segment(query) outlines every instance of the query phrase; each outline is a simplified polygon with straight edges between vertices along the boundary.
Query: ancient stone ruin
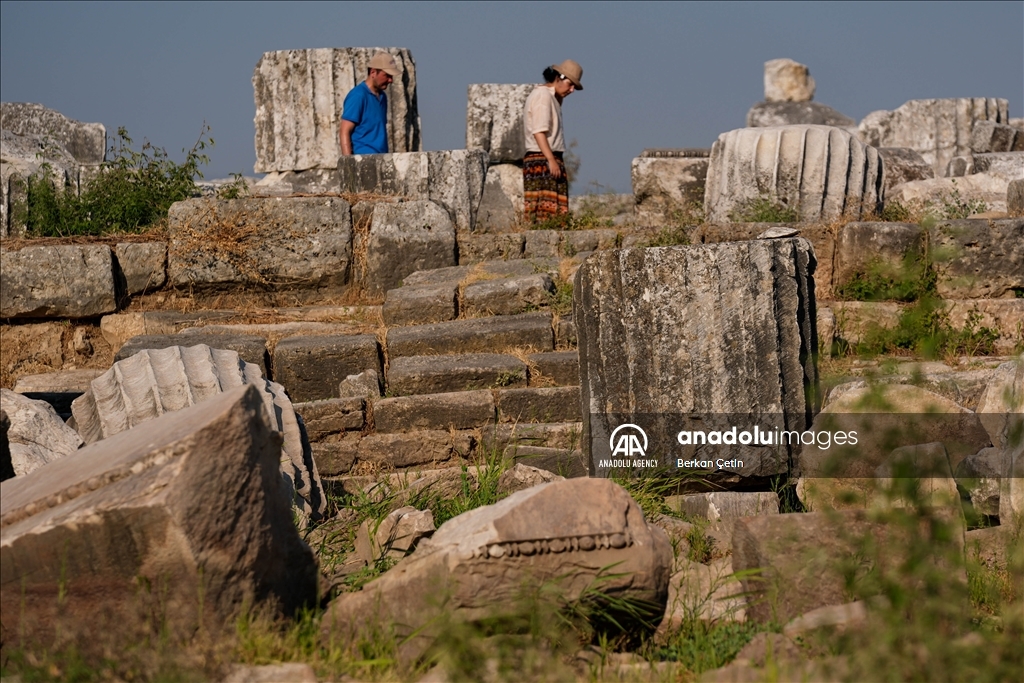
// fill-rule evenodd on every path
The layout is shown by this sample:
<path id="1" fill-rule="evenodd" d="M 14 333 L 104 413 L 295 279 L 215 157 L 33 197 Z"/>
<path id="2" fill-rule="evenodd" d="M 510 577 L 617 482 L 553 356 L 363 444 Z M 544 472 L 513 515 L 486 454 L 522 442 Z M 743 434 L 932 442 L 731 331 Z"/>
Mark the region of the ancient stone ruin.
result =
<path id="1" fill-rule="evenodd" d="M 257 182 L 228 199 L 215 182 L 171 207 L 163 231 L 88 240 L 24 240 L 27 182 L 47 160 L 54 185 L 79 193 L 104 163 L 105 131 L 36 105 L 3 103 L 3 240 L 0 244 L 0 529 L 3 648 L 50 646 L 59 636 L 82 644 L 162 609 L 169 634 L 222 633 L 257 612 L 286 620 L 308 607 L 321 643 L 387 642 L 394 678 L 423 667 L 443 681 L 453 632 L 486 644 L 532 642 L 524 631 L 586 622 L 622 652 L 555 652 L 548 680 L 694 679 L 682 662 L 643 659 L 641 641 L 666 649 L 685 634 L 731 628 L 750 637 L 705 680 L 825 679 L 833 662 L 807 644 L 840 633 L 867 639 L 874 619 L 905 619 L 869 578 L 897 581 L 908 558 L 942 575 L 943 604 L 972 615 L 964 587 L 981 569 L 1016 578 L 1012 529 L 1024 513 L 1024 126 L 998 97 L 917 100 L 857 122 L 817 101 L 809 67 L 784 58 L 764 64 L 764 99 L 747 113 L 747 127 L 724 131 L 706 147 L 642 149 L 632 163 L 632 194 L 573 196 L 574 229 L 532 229 L 523 222 L 521 110 L 532 84 L 468 84 L 465 149 L 422 151 L 415 62 L 407 48 L 387 48 L 404 71 L 389 90 L 389 155 L 340 156 L 337 133 L 344 95 L 361 80 L 376 47 L 265 52 L 253 73 Z M 281 669 L 232 668 L 225 680 L 316 680 L 321 671 L 297 664 Z"/>

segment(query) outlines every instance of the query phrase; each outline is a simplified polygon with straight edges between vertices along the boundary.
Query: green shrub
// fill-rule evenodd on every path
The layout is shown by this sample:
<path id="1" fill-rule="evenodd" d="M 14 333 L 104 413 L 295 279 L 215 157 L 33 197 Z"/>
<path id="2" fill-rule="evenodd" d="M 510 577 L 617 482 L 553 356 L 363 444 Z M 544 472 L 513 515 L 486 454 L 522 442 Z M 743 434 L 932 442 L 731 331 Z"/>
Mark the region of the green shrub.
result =
<path id="1" fill-rule="evenodd" d="M 198 140 L 191 150 L 187 150 L 185 162 L 179 164 L 169 159 L 166 151 L 146 141 L 137 151 L 124 126 L 119 128 L 117 142 L 110 149 L 111 159 L 102 164 L 100 171 L 81 194 L 77 195 L 68 188 L 56 188 L 48 177 L 48 169 L 29 180 L 26 222 L 29 234 L 35 236 L 65 236 L 139 232 L 165 218 L 171 205 L 196 194 L 195 177 L 203 177 L 199 167 L 210 162 L 204 150 L 215 143 L 208 135 L 209 128 L 204 124 Z"/>
<path id="2" fill-rule="evenodd" d="M 991 355 L 994 351 L 995 343 L 999 337 L 999 331 L 980 325 L 981 315 L 976 309 L 969 312 L 963 327 L 952 326 L 942 301 L 932 296 L 926 296 L 901 313 L 896 326 L 889 328 L 878 327 L 868 331 L 861 343 L 855 349 L 859 355 L 868 356 L 911 351 L 930 359 L 948 356 L 973 355 Z"/>
<path id="3" fill-rule="evenodd" d="M 969 200 L 962 198 L 960 193 L 956 186 L 956 179 L 951 181 L 954 186 L 953 190 L 943 195 L 936 208 L 942 218 L 951 220 L 956 219 L 965 219 L 974 214 L 987 211 L 987 205 L 984 201 L 979 199 Z"/>

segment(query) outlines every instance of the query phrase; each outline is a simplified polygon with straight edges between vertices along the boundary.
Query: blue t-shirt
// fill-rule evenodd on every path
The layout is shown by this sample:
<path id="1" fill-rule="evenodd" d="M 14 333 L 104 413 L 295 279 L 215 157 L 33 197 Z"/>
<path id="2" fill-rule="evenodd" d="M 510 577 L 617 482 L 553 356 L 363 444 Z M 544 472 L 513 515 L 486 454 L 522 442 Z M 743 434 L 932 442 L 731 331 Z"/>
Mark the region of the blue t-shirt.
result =
<path id="1" fill-rule="evenodd" d="M 344 100 L 342 118 L 356 124 L 351 136 L 353 154 L 388 153 L 387 127 L 387 98 L 384 92 L 377 98 L 363 81 L 349 92 Z"/>

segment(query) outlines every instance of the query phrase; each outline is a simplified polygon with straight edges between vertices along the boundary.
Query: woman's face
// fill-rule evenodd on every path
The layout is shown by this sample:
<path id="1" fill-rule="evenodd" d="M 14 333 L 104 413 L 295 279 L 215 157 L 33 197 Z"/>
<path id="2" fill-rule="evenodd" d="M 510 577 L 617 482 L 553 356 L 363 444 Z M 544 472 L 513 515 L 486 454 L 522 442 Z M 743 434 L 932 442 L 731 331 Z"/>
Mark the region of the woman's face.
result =
<path id="1" fill-rule="evenodd" d="M 563 75 L 559 75 L 555 80 L 554 84 L 556 93 L 563 98 L 574 91 L 575 87 L 571 80 L 570 80 Z"/>

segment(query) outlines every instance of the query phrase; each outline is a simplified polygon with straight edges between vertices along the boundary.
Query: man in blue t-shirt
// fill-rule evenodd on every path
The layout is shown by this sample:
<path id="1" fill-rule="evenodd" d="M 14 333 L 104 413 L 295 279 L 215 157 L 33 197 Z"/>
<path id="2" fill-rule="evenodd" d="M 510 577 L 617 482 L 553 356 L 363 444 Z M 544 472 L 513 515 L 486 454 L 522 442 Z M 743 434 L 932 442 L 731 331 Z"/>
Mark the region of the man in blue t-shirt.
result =
<path id="1" fill-rule="evenodd" d="M 400 73 L 394 57 L 388 53 L 379 52 L 370 60 L 367 78 L 348 93 L 344 101 L 340 127 L 341 151 L 342 155 L 388 153 L 387 123 L 387 98 L 384 91 Z"/>

